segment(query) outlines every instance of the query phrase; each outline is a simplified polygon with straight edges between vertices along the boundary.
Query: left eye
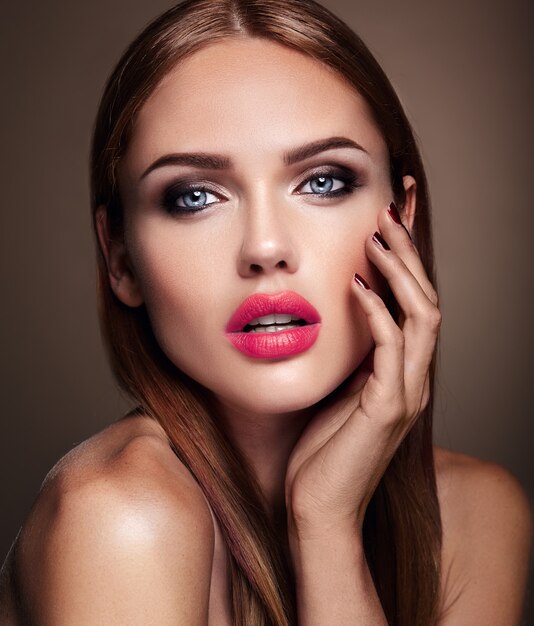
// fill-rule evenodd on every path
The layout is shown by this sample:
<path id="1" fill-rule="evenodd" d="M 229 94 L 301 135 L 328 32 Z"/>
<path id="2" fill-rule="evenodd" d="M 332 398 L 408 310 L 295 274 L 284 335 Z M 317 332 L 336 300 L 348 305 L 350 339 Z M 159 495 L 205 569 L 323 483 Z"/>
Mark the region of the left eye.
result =
<path id="1" fill-rule="evenodd" d="M 336 167 L 335 169 L 328 169 L 311 172 L 309 177 L 302 182 L 295 190 L 297 194 L 306 195 L 318 198 L 328 198 L 333 199 L 352 194 L 361 184 L 357 175 L 353 172 L 345 168 Z"/>
<path id="2" fill-rule="evenodd" d="M 330 175 L 320 175 L 308 180 L 300 189 L 300 193 L 317 194 L 326 194 L 337 191 L 345 187 L 345 181 Z"/>

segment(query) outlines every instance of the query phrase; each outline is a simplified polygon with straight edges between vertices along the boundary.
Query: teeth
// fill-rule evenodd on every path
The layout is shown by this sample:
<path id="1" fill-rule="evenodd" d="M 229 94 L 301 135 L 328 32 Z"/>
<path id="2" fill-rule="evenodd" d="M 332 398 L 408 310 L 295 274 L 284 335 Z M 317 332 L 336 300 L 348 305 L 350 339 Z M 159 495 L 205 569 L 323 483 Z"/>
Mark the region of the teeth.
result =
<path id="1" fill-rule="evenodd" d="M 252 320 L 247 324 L 250 326 L 263 325 L 282 324 L 286 324 L 291 321 L 295 321 L 301 319 L 301 318 L 287 314 L 273 314 L 264 316 Z"/>
<path id="2" fill-rule="evenodd" d="M 245 332 L 267 332 L 272 333 L 300 327 L 306 324 L 304 319 L 288 314 L 275 313 L 257 318 L 250 321 L 244 328 Z"/>
<path id="3" fill-rule="evenodd" d="M 299 324 L 286 324 L 282 326 L 273 325 L 263 326 L 258 326 L 250 330 L 250 332 L 264 332 L 273 333 L 295 328 L 300 328 Z"/>

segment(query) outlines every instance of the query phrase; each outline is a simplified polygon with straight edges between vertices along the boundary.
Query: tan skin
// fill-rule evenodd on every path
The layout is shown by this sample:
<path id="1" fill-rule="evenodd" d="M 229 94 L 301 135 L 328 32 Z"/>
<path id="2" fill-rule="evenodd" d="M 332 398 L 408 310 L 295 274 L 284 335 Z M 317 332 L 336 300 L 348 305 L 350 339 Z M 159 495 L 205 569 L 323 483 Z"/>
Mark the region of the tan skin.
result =
<path id="1" fill-rule="evenodd" d="M 385 145 L 361 97 L 329 70 L 301 54 L 264 41 L 243 38 L 211 45 L 173 70 L 151 96 L 136 121 L 131 144 L 120 169 L 120 187 L 126 210 L 125 243 L 108 241 L 104 209 L 97 213 L 100 241 L 108 263 L 110 282 L 117 296 L 128 306 L 146 305 L 159 343 L 173 362 L 212 391 L 225 430 L 255 469 L 274 519 L 286 518 L 288 549 L 296 574 L 299 624 L 386 624 L 363 554 L 361 525 L 367 504 L 394 451 L 428 400 L 428 369 L 441 322 L 437 298 L 405 229 L 393 220 L 387 208 L 392 199 Z M 225 548 L 209 507 L 193 478 L 175 457 L 161 428 L 149 418 L 130 415 L 78 446 L 53 468 L 19 537 L 22 602 L 36 624 L 231 624 Z M 440 625 L 453 626 L 487 624 L 508 626 L 519 622 L 531 534 L 529 504 L 517 483 L 503 468 L 436 448 L 437 481 L 444 531 Z M 288 288 L 306 297 L 321 312 L 322 326 L 318 342 L 305 354 L 274 361 L 248 359 L 226 341 L 221 330 L 238 304 L 253 292 L 275 293 Z M 183 178 L 202 182 L 208 193 L 204 211 L 186 216 L 169 215 L 157 200 L 168 183 Z M 231 158 L 232 166 L 218 172 L 174 164 L 141 176 L 160 155 L 178 152 L 218 153 Z M 337 171 L 324 171 L 334 163 L 357 173 L 359 184 L 351 193 L 326 198 L 309 188 L 312 176 L 328 176 L 335 189 L 346 186 Z M 283 153 L 311 142 L 341 135 L 363 147 L 330 148 L 290 166 L 283 162 Z M 9 558 L 4 569 L 2 625 L 22 623 L 12 603 Z M 408 230 L 414 222 L 416 181 L 405 176 L 406 201 L 401 217 Z M 394 322 L 381 301 L 386 280 L 404 313 L 400 327 Z M 392 249 L 384 250 L 371 236 L 378 230 Z M 353 281 L 354 271 L 366 278 L 371 290 Z M 315 403 L 330 394 L 329 402 L 318 409 Z M 331 393 L 349 376 L 342 393 Z"/>

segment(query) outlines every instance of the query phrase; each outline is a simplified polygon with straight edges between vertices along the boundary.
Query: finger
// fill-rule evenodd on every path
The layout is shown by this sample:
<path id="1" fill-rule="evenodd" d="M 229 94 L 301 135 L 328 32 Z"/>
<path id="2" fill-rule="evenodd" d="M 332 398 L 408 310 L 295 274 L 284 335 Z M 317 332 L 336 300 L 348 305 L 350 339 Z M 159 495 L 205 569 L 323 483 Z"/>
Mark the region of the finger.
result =
<path id="1" fill-rule="evenodd" d="M 339 390 L 341 395 L 355 396 L 359 394 L 373 371 L 374 349 L 374 345 L 365 358 L 350 376 L 338 386 L 337 390 Z M 338 391 L 332 393 L 331 396 Z"/>
<path id="2" fill-rule="evenodd" d="M 380 296 L 371 290 L 365 280 L 355 274 L 353 290 L 357 302 L 367 319 L 369 329 L 375 345 L 369 354 L 358 378 L 359 383 L 364 383 L 357 405 L 345 404 L 348 410 L 335 434 L 323 449 L 324 463 L 339 470 L 339 474 L 353 473 L 362 486 L 371 487 L 371 493 L 395 449 L 409 426 L 405 421 L 406 407 L 404 402 L 403 349 L 403 333 L 394 321 Z M 354 492 L 355 486 L 352 482 L 350 489 Z"/>
<path id="3" fill-rule="evenodd" d="M 368 326 L 375 344 L 372 373 L 368 378 L 362 391 L 361 401 L 364 411 L 369 417 L 384 418 L 389 419 L 402 413 L 404 392 L 404 336 L 402 330 L 398 327 L 381 298 L 373 291 L 362 277 L 356 274 L 353 290 L 360 306 L 367 318 Z"/>
<path id="4" fill-rule="evenodd" d="M 403 330 L 405 340 L 404 361 L 404 381 L 406 392 L 406 401 L 410 412 L 414 413 L 418 410 L 424 384 L 435 347 L 441 320 L 440 312 L 427 296 L 420 283 L 402 260 L 378 232 L 366 242 L 366 248 L 369 259 L 374 263 L 387 280 L 402 311 L 405 319 Z"/>
<path id="5" fill-rule="evenodd" d="M 422 262 L 416 247 L 412 241 L 408 231 L 402 223 L 402 219 L 393 201 L 387 208 L 379 212 L 377 220 L 380 233 L 388 243 L 390 247 L 402 260 L 406 266 L 420 284 L 427 297 L 434 305 L 438 305 L 438 298 L 437 293 L 428 276 Z"/>
<path id="6" fill-rule="evenodd" d="M 429 319 L 438 318 L 439 311 L 427 296 L 419 281 L 397 253 L 390 246 L 380 233 L 376 232 L 373 236 L 366 240 L 366 252 L 368 257 L 379 270 L 389 283 L 396 300 L 403 312 L 406 320 L 410 320 L 415 324 L 420 324 L 423 329 L 429 329 Z"/>

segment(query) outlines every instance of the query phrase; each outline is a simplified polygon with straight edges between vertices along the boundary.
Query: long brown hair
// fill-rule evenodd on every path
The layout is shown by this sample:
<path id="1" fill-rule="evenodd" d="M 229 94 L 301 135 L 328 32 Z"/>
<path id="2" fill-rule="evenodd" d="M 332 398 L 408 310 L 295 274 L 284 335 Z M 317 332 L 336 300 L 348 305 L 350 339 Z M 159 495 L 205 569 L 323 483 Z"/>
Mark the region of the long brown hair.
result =
<path id="1" fill-rule="evenodd" d="M 97 118 L 92 147 L 91 177 L 93 210 L 103 204 L 107 209 L 111 237 L 121 237 L 123 214 L 116 179 L 116 168 L 127 148 L 137 112 L 171 68 L 196 51 L 220 39 L 245 36 L 265 38 L 297 50 L 329 66 L 346 79 L 366 100 L 389 149 L 392 190 L 401 209 L 404 201 L 403 176 L 409 174 L 417 180 L 417 210 L 412 235 L 431 281 L 434 275 L 429 201 L 425 173 L 410 125 L 390 83 L 364 44 L 343 22 L 312 0 L 186 0 L 152 22 L 127 49 L 106 85 Z M 120 303 L 110 288 L 103 254 L 98 252 L 98 293 L 102 328 L 115 375 L 123 388 L 142 408 L 162 425 L 177 456 L 190 469 L 206 496 L 219 523 L 229 551 L 234 624 L 285 625 L 296 623 L 295 600 L 290 568 L 264 508 L 261 492 L 252 472 L 213 420 L 204 389 L 169 362 L 156 342 L 144 307 L 130 308 Z M 435 622 L 438 600 L 441 536 L 432 447 L 432 390 L 430 401 L 396 453 L 368 507 L 363 531 L 367 558 L 388 622 L 401 626 L 425 626 Z M 431 367 L 431 389 L 435 369 Z M 393 302 L 390 309 L 398 315 Z"/>

